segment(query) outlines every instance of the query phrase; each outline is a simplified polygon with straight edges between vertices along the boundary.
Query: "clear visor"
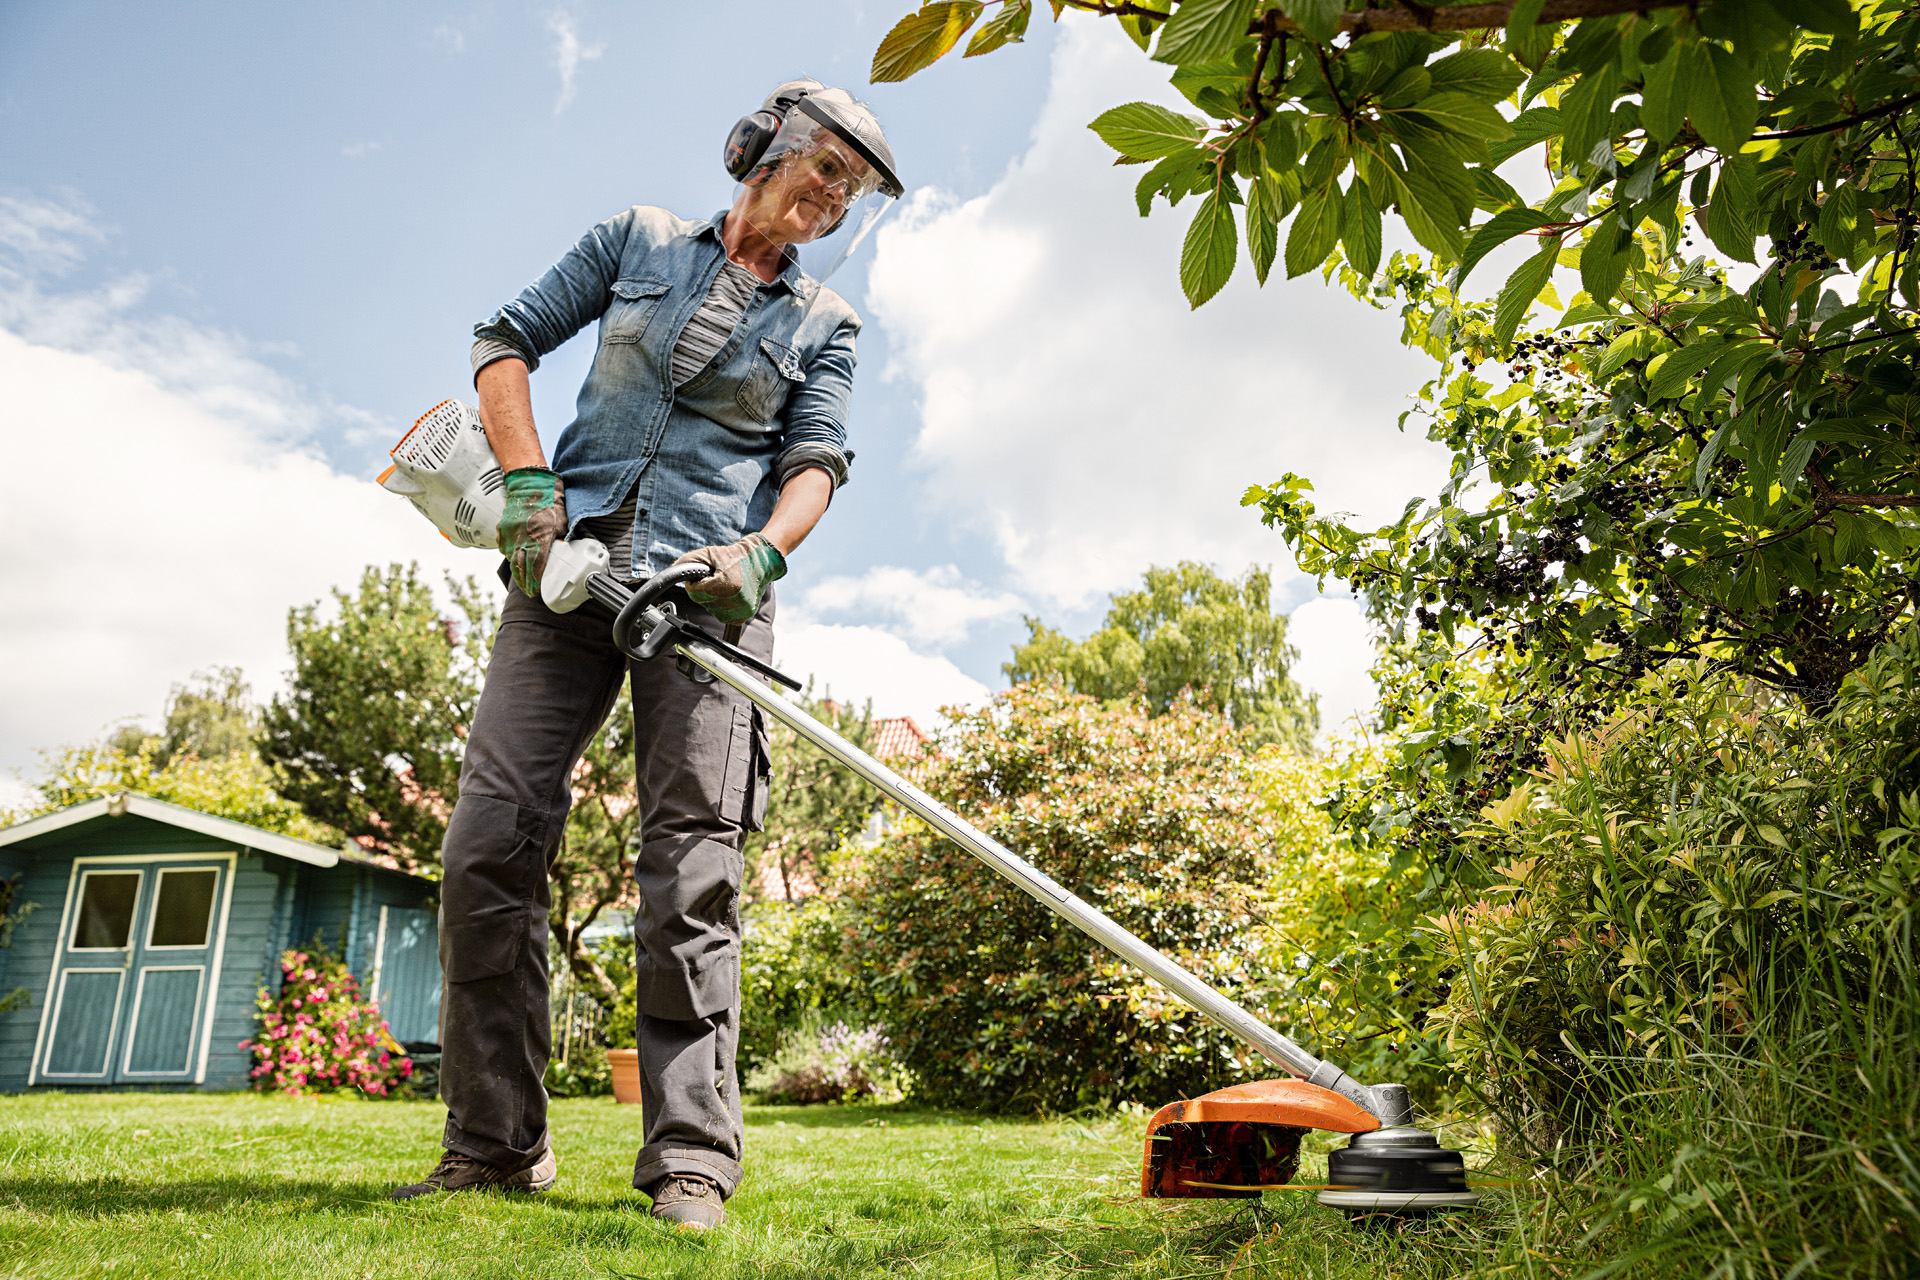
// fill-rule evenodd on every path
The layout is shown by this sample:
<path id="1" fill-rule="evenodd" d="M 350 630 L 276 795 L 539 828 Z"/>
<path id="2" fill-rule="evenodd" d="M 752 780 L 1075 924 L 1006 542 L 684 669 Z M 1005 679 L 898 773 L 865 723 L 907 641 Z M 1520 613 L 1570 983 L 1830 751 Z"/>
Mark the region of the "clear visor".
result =
<path id="1" fill-rule="evenodd" d="M 894 200 L 881 190 L 882 177 L 852 147 L 820 123 L 797 111 L 791 113 L 763 158 L 740 184 L 747 194 L 743 212 L 748 225 L 772 243 L 792 247 L 799 253 L 802 269 L 821 282 L 849 257 Z"/>

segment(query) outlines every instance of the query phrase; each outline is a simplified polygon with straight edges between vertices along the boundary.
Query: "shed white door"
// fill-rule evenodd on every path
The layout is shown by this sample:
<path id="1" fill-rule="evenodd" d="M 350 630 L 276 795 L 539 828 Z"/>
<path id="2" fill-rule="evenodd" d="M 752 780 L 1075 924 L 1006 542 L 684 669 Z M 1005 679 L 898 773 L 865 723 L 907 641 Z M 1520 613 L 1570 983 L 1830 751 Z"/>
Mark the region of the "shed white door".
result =
<path id="1" fill-rule="evenodd" d="M 167 1083 L 193 1081 L 200 1065 L 218 968 L 233 861 L 230 855 L 175 855 L 145 858 L 88 858 L 76 859 L 44 1016 L 36 1080 L 50 1084 Z"/>

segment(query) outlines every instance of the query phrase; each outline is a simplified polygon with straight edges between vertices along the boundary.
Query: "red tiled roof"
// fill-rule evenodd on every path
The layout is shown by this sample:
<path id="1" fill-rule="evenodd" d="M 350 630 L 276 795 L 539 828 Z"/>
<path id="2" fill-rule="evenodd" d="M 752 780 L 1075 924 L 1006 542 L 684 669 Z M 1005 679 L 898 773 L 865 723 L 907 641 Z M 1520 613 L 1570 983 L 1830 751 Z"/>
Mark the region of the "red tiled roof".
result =
<path id="1" fill-rule="evenodd" d="M 926 755 L 926 745 L 930 740 L 930 735 L 920 728 L 911 717 L 904 716 L 873 721 L 874 734 L 872 756 L 883 761 L 892 758 L 918 759 Z"/>

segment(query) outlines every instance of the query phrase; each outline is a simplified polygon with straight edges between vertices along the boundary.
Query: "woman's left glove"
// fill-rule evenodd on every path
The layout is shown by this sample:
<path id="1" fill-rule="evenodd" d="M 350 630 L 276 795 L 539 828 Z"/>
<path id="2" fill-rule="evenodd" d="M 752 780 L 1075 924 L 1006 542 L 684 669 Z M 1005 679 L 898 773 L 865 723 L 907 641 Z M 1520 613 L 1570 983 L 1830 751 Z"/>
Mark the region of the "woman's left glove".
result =
<path id="1" fill-rule="evenodd" d="M 703 547 L 679 557 L 674 564 L 697 563 L 707 567 L 711 576 L 686 586 L 687 596 L 725 623 L 746 623 L 756 615 L 769 586 L 786 574 L 786 560 L 780 551 L 763 533 L 755 532 L 730 545 Z"/>
<path id="2" fill-rule="evenodd" d="M 497 530 L 499 551 L 508 559 L 515 583 L 530 598 L 540 594 L 540 582 L 552 543 L 565 535 L 568 524 L 562 480 L 551 470 L 543 467 L 522 467 L 505 473 L 505 505 Z"/>

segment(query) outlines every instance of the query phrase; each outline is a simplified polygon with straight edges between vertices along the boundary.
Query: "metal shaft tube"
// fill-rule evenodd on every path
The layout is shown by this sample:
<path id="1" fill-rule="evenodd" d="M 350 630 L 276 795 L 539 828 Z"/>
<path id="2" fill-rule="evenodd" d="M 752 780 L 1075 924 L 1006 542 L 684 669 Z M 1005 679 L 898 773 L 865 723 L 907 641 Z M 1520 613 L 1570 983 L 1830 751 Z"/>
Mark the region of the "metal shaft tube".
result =
<path id="1" fill-rule="evenodd" d="M 959 817 L 911 783 L 800 709 L 756 676 L 706 645 L 689 642 L 674 644 L 673 650 L 743 695 L 932 826 L 1044 906 L 1190 1004 L 1203 1015 L 1289 1073 L 1342 1094 L 1372 1114 L 1380 1115 L 1382 1108 L 1373 1091 L 1268 1026 L 1035 867 Z"/>

